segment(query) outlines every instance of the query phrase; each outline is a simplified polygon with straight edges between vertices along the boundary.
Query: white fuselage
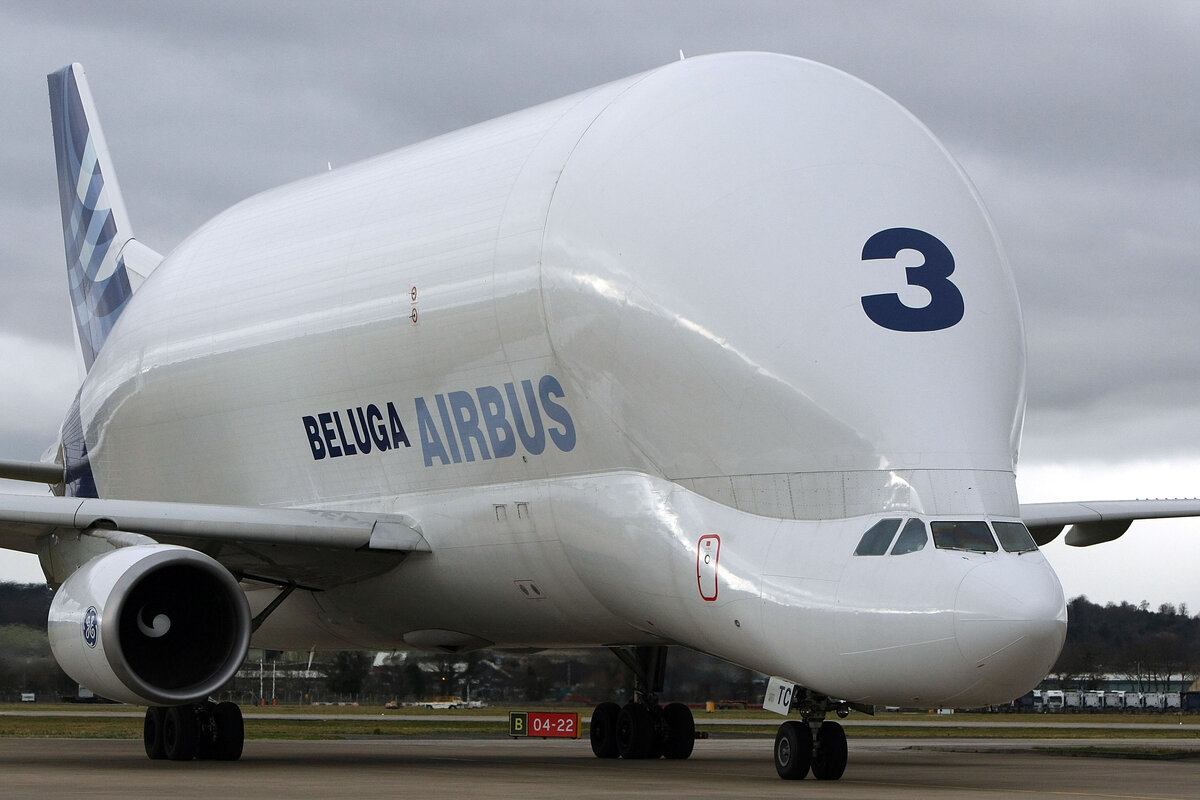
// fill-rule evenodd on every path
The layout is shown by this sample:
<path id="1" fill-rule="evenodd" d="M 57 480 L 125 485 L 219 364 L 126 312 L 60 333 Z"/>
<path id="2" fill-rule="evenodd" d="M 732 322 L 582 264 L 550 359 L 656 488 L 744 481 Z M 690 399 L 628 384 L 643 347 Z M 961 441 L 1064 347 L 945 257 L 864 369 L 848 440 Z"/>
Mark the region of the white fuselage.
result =
<path id="1" fill-rule="evenodd" d="M 794 680 L 833 697 L 870 703 L 981 703 L 1011 699 L 1038 682 L 1056 659 L 1066 627 L 1062 589 L 1042 554 L 924 549 L 903 555 L 854 556 L 860 537 L 879 518 L 1019 520 L 1013 473 L 1024 405 L 1024 339 L 1013 281 L 986 212 L 960 169 L 925 128 L 880 92 L 828 67 L 781 56 L 741 54 L 684 61 L 250 198 L 211 221 L 169 255 L 134 296 L 100 352 L 80 394 L 80 415 L 98 493 L 104 497 L 404 512 L 417 519 L 432 552 L 413 554 L 388 573 L 321 593 L 296 592 L 259 631 L 257 641 L 273 647 L 508 647 L 677 643 Z M 945 257 L 931 240 L 953 255 L 953 273 L 920 271 Z M 882 238 L 885 257 L 863 251 Z"/>

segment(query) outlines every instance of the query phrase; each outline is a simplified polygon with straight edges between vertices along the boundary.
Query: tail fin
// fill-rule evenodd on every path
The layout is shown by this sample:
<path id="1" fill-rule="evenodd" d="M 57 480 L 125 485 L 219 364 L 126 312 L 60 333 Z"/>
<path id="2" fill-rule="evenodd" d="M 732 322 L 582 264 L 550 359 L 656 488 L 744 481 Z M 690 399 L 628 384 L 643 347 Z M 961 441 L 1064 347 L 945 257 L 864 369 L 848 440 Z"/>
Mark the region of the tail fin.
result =
<path id="1" fill-rule="evenodd" d="M 89 371 L 100 348 L 137 286 L 162 258 L 135 240 L 82 66 L 77 63 L 48 75 L 51 112 L 70 291 L 84 365 Z"/>

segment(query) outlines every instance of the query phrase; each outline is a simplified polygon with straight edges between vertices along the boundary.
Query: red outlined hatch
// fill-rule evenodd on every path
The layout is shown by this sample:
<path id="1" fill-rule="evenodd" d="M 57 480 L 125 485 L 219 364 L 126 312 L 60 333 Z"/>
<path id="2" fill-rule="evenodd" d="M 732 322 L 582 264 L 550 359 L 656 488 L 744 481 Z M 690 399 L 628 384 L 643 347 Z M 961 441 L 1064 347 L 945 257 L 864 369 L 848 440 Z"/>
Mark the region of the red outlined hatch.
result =
<path id="1" fill-rule="evenodd" d="M 720 539 L 718 535 L 710 534 L 702 536 L 699 540 L 697 551 L 697 577 L 699 592 L 702 598 L 707 601 L 716 601 L 718 593 L 718 562 L 720 547 Z"/>

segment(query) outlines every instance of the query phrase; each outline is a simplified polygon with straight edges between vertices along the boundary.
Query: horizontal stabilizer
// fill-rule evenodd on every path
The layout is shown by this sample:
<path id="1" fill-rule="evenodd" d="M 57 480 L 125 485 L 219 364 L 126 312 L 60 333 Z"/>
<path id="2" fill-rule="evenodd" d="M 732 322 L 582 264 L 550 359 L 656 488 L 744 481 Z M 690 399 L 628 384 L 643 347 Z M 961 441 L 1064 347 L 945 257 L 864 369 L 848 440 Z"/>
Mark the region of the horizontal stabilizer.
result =
<path id="1" fill-rule="evenodd" d="M 63 483 L 65 474 L 63 465 L 51 462 L 28 462 L 22 461 L 0 460 L 0 479 L 23 481 L 52 485 L 57 485 Z"/>

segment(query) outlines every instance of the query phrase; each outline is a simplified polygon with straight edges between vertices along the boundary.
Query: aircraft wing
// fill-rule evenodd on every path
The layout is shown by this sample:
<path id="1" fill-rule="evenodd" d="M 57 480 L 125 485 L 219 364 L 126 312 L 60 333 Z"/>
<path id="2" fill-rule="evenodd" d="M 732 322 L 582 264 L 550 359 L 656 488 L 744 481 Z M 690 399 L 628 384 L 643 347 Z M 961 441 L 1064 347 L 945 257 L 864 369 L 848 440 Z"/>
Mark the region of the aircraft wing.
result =
<path id="1" fill-rule="evenodd" d="M 0 547 L 25 552 L 38 552 L 40 540 L 92 531 L 111 538 L 113 531 L 145 536 L 158 542 L 188 546 L 210 555 L 241 579 L 294 584 L 318 590 L 385 572 L 410 553 L 431 550 L 417 522 L 406 515 L 283 508 L 229 506 L 186 503 L 0 494 Z"/>
<path id="2" fill-rule="evenodd" d="M 1171 499 L 1167 500 L 1134 500 L 1021 504 L 1020 509 L 1022 518 L 1039 546 L 1052 542 L 1067 525 L 1072 526 L 1065 538 L 1066 544 L 1074 546 L 1088 546 L 1114 540 L 1123 534 L 1135 520 L 1200 516 L 1200 499 Z"/>

